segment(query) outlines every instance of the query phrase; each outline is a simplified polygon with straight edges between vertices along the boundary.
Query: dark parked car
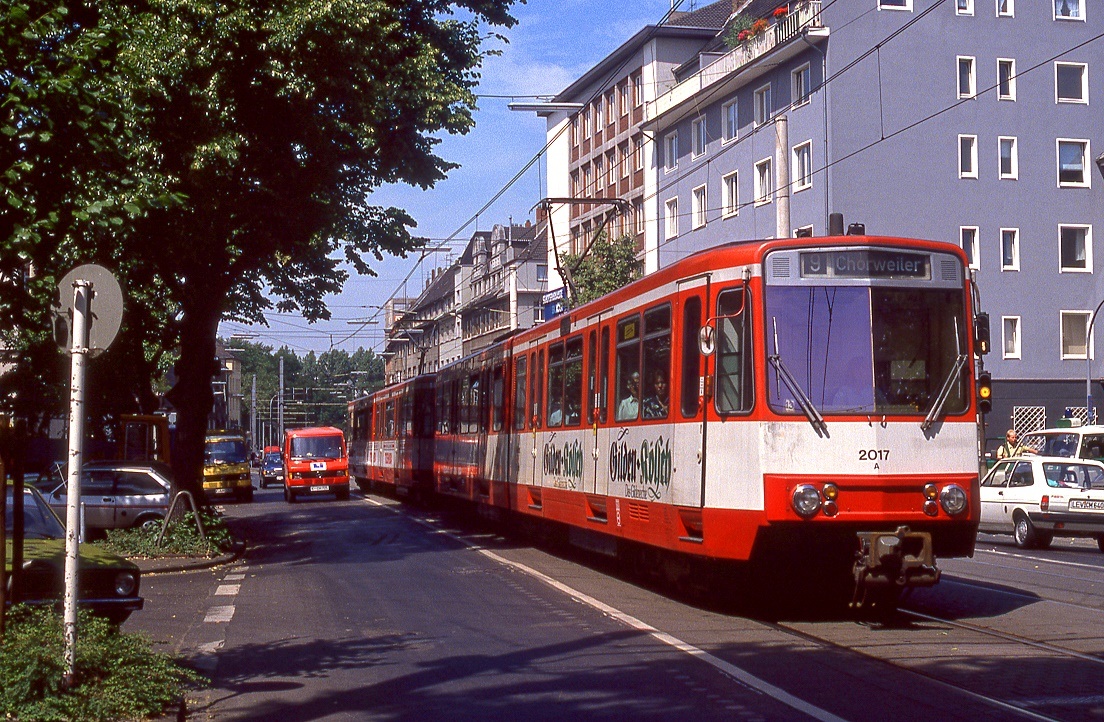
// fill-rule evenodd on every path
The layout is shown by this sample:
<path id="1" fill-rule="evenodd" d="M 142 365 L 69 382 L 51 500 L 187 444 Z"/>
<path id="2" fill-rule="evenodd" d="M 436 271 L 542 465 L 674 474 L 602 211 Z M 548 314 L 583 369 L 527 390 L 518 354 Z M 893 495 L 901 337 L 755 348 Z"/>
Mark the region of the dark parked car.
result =
<path id="1" fill-rule="evenodd" d="M 65 529 L 38 491 L 31 486 L 24 489 L 24 561 L 18 602 L 37 605 L 61 605 L 64 597 Z M 139 596 L 140 572 L 136 565 L 96 546 L 80 544 L 78 604 L 116 623 L 124 622 L 133 611 L 142 609 L 145 601 Z M 13 518 L 13 490 L 8 488 L 5 521 L 7 536 L 5 563 L 10 586 Z M 11 603 L 10 594 L 5 598 Z"/>
<path id="2" fill-rule="evenodd" d="M 270 484 L 284 484 L 284 471 L 282 457 L 280 451 L 268 451 L 264 455 L 261 465 L 261 479 L 260 484 L 261 488 L 265 488 Z"/>
<path id="3" fill-rule="evenodd" d="M 167 465 L 157 462 L 102 461 L 83 464 L 81 479 L 81 501 L 84 506 L 85 527 L 89 529 L 108 529 L 144 526 L 158 527 L 166 515 L 172 499 L 173 489 L 171 471 Z M 65 519 L 67 499 L 67 485 L 61 484 L 46 497 L 49 505 L 61 519 Z"/>

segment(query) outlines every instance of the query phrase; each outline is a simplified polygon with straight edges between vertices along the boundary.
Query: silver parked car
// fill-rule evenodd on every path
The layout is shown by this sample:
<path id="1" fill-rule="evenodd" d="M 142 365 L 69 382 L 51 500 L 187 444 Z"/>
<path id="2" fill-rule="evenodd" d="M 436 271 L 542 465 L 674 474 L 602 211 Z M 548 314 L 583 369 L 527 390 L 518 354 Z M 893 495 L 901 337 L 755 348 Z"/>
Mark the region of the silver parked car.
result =
<path id="1" fill-rule="evenodd" d="M 171 471 L 167 465 L 155 462 L 108 461 L 87 463 L 83 467 L 81 477 L 81 501 L 84 506 L 85 527 L 89 529 L 108 529 L 159 525 L 166 515 L 174 492 Z M 64 520 L 66 512 L 67 488 L 64 482 L 47 496 L 48 505 Z"/>

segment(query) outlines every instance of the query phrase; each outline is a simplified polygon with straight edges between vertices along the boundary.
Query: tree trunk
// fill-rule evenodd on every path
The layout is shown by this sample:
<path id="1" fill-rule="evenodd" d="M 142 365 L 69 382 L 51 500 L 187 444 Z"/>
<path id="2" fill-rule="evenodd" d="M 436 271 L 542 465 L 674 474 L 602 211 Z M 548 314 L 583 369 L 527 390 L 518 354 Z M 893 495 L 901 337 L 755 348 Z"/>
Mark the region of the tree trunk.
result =
<path id="1" fill-rule="evenodd" d="M 216 355 L 215 343 L 219 313 L 212 309 L 203 309 L 198 312 L 187 308 L 182 319 L 180 357 L 175 367 L 177 381 L 167 395 L 177 413 L 176 431 L 172 459 L 175 479 L 180 489 L 190 491 L 195 497 L 197 504 L 206 505 L 202 490 L 202 475 L 204 444 L 209 414 L 213 405 L 212 380 Z"/>

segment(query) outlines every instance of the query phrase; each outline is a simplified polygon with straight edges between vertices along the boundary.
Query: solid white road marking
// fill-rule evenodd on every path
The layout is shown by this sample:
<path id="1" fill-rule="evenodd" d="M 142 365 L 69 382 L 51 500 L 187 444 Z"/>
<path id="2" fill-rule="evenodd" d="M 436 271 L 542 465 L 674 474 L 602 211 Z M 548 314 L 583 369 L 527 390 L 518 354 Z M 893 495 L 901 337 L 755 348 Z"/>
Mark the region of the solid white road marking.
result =
<path id="1" fill-rule="evenodd" d="M 215 606 L 210 608 L 207 613 L 204 620 L 205 623 L 229 623 L 234 615 L 235 609 L 234 605 L 227 605 L 225 606 Z"/>

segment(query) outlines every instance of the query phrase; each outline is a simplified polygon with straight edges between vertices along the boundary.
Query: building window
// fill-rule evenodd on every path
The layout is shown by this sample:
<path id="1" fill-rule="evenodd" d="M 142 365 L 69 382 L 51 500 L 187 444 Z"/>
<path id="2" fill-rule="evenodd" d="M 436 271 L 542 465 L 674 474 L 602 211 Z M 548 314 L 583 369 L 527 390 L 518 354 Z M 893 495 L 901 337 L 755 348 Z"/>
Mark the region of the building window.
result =
<path id="1" fill-rule="evenodd" d="M 1056 20 L 1084 20 L 1082 9 L 1082 0 L 1055 0 L 1054 11 L 1054 16 Z"/>
<path id="2" fill-rule="evenodd" d="M 1056 103 L 1079 103 L 1084 104 L 1088 102 L 1087 64 L 1078 63 L 1069 63 L 1055 62 L 1055 71 Z"/>
<path id="3" fill-rule="evenodd" d="M 1091 247 L 1091 227 L 1086 225 L 1061 225 L 1059 229 L 1060 259 L 1060 272 L 1090 272 L 1092 268 Z"/>
<path id="4" fill-rule="evenodd" d="M 978 233 L 978 227 L 960 227 L 960 244 L 967 257 L 969 267 L 976 270 L 980 270 L 980 259 Z"/>
<path id="5" fill-rule="evenodd" d="M 571 173 L 571 195 L 574 197 L 580 197 L 579 180 L 579 175 L 578 171 L 576 171 Z"/>
<path id="6" fill-rule="evenodd" d="M 592 174 L 591 165 L 586 165 L 583 170 L 583 196 L 590 196 L 592 189 Z"/>
<path id="7" fill-rule="evenodd" d="M 633 157 L 634 155 L 633 166 L 634 170 L 639 171 L 643 169 L 643 147 L 644 145 L 643 136 L 637 136 L 634 141 Z"/>
<path id="8" fill-rule="evenodd" d="M 793 71 L 791 76 L 792 84 L 792 96 L 794 105 L 801 105 L 808 102 L 811 88 L 811 67 L 808 63 Z"/>
<path id="9" fill-rule="evenodd" d="M 803 190 L 811 187 L 811 175 L 812 171 L 811 166 L 812 162 L 811 157 L 811 140 L 806 142 L 792 148 L 792 166 L 791 173 L 794 192 Z"/>
<path id="10" fill-rule="evenodd" d="M 1016 99 L 1016 84 L 1015 59 L 998 59 L 998 99 L 1013 101 Z"/>
<path id="11" fill-rule="evenodd" d="M 692 121 L 692 156 L 696 158 L 705 154 L 707 141 L 706 130 L 706 120 L 703 116 Z"/>
<path id="12" fill-rule="evenodd" d="M 634 107 L 638 107 L 642 105 L 644 101 L 643 96 L 643 81 L 642 74 L 638 74 L 633 77 L 633 93 Z"/>
<path id="13" fill-rule="evenodd" d="M 757 126 L 761 125 L 769 120 L 772 112 L 771 93 L 771 88 L 769 84 L 760 88 L 754 92 L 754 125 Z"/>
<path id="14" fill-rule="evenodd" d="M 977 137 L 973 135 L 959 135 L 959 178 L 978 178 L 977 155 Z"/>
<path id="15" fill-rule="evenodd" d="M 606 95 L 607 122 L 611 125 L 615 123 L 617 119 L 617 115 L 615 101 L 615 90 L 610 90 Z"/>
<path id="16" fill-rule="evenodd" d="M 1087 337 L 1088 323 L 1090 319 L 1090 314 L 1083 311 L 1061 311 L 1061 354 L 1063 359 L 1086 359 L 1088 350 Z"/>
<path id="17" fill-rule="evenodd" d="M 734 171 L 722 177 L 722 216 L 727 217 L 738 215 L 739 207 L 738 178 L 738 173 Z"/>
<path id="18" fill-rule="evenodd" d="M 664 167 L 666 171 L 671 171 L 677 167 L 678 144 L 678 135 L 677 131 L 673 131 L 665 136 L 664 141 Z"/>
<path id="19" fill-rule="evenodd" d="M 912 0 L 878 0 L 878 9 L 897 10 L 903 10 L 912 11 Z"/>
<path id="20" fill-rule="evenodd" d="M 996 0 L 996 15 L 999 17 L 1014 17 L 1015 11 L 1014 4 L 1014 0 Z"/>
<path id="21" fill-rule="evenodd" d="M 722 142 L 727 142 L 738 138 L 738 104 L 735 99 L 727 103 L 722 106 L 723 128 L 724 126 Z"/>
<path id="22" fill-rule="evenodd" d="M 591 106 L 587 105 L 583 110 L 583 135 L 584 139 L 590 137 L 592 133 L 592 128 L 591 121 L 592 123 Z"/>
<path id="23" fill-rule="evenodd" d="M 678 202 L 677 197 L 668 200 L 665 204 L 665 213 L 666 235 L 668 239 L 677 237 L 678 233 Z"/>
<path id="24" fill-rule="evenodd" d="M 548 268 L 547 264 L 537 264 L 536 269 L 536 273 L 537 281 L 542 283 L 548 281 Z"/>
<path id="25" fill-rule="evenodd" d="M 1002 354 L 1004 359 L 1017 359 L 1021 358 L 1020 322 L 1020 317 L 1016 316 L 1006 316 L 1002 318 Z"/>
<path id="26" fill-rule="evenodd" d="M 636 234 L 643 232 L 644 222 L 644 217 L 643 200 L 639 198 L 633 201 L 633 206 L 632 211 L 633 215 L 632 224 L 633 233 Z"/>
<path id="27" fill-rule="evenodd" d="M 1001 234 L 1001 245 L 1002 271 L 1019 271 L 1019 233 L 1018 229 L 1012 228 L 1002 228 L 1000 232 Z"/>
<path id="28" fill-rule="evenodd" d="M 570 140 L 572 147 L 577 146 L 579 142 L 579 118 L 577 114 L 572 119 L 571 123 Z"/>
<path id="29" fill-rule="evenodd" d="M 628 143 L 624 143 L 619 147 L 621 174 L 622 178 L 629 178 L 631 167 L 630 147 Z"/>
<path id="30" fill-rule="evenodd" d="M 1018 179 L 1018 146 L 1016 137 L 999 137 L 998 141 L 999 147 L 999 179 Z"/>
<path id="31" fill-rule="evenodd" d="M 974 12 L 973 0 L 956 0 L 956 15 L 967 15 L 972 16 Z"/>
<path id="32" fill-rule="evenodd" d="M 603 185 L 605 182 L 605 168 L 603 158 L 602 156 L 598 156 L 594 162 L 594 180 L 593 193 L 597 195 L 601 194 Z"/>
<path id="33" fill-rule="evenodd" d="M 615 185 L 617 178 L 617 170 L 616 155 L 614 150 L 612 150 L 606 155 L 607 163 L 607 170 L 608 174 L 607 181 L 607 185 Z"/>
<path id="34" fill-rule="evenodd" d="M 1089 144 L 1087 140 L 1057 139 L 1057 160 L 1058 182 L 1059 187 L 1090 187 L 1090 177 L 1086 162 L 1089 155 Z"/>
<path id="35" fill-rule="evenodd" d="M 963 98 L 967 98 L 974 97 L 976 85 L 975 76 L 975 61 L 974 57 L 962 56 L 957 57 L 958 76 L 957 83 L 958 93 L 958 97 Z"/>
<path id="36" fill-rule="evenodd" d="M 628 114 L 630 104 L 629 91 L 629 87 L 626 81 L 618 86 L 619 110 L 619 115 L 624 116 Z"/>
<path id="37" fill-rule="evenodd" d="M 703 185 L 692 189 L 692 228 L 697 229 L 706 225 L 706 219 L 707 199 L 706 186 Z"/>
<path id="38" fill-rule="evenodd" d="M 754 180 L 755 182 L 754 194 L 756 206 L 771 202 L 773 191 L 772 162 L 769 157 L 756 163 Z"/>

